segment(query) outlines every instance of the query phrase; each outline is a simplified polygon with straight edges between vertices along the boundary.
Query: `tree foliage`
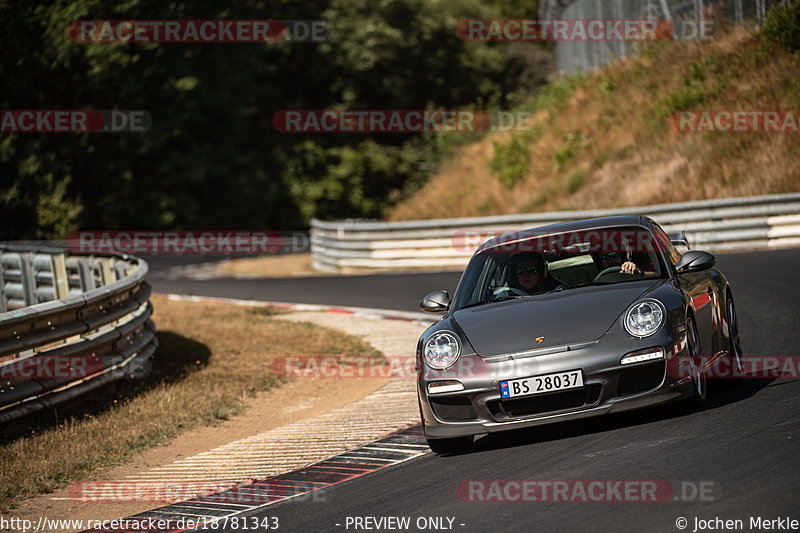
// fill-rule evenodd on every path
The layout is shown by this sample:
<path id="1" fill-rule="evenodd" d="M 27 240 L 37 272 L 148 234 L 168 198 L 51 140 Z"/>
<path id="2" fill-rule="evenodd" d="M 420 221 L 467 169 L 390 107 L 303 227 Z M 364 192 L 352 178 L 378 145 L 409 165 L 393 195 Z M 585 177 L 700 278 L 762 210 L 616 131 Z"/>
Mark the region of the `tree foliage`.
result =
<path id="1" fill-rule="evenodd" d="M 776 5 L 771 8 L 763 25 L 762 38 L 767 42 L 776 44 L 793 52 L 800 50 L 800 1 L 794 0 L 789 5 Z"/>
<path id="2" fill-rule="evenodd" d="M 316 134 L 282 134 L 272 127 L 272 116 L 281 109 L 414 109 L 500 106 L 515 88 L 523 67 L 504 43 L 472 43 L 459 40 L 454 29 L 461 18 L 499 16 L 514 6 L 510 1 L 482 3 L 477 0 L 238 0 L 224 7 L 214 1 L 164 2 L 157 0 L 127 0 L 115 3 L 96 0 L 30 0 L 0 3 L 6 30 L 0 38 L 1 109 L 143 109 L 153 117 L 152 127 L 144 133 L 0 133 L 0 239 L 31 238 L 62 238 L 73 229 L 291 229 L 305 226 L 310 217 L 380 217 L 391 203 L 424 180 L 448 143 L 416 135 Z M 66 28 L 76 19 L 325 19 L 330 39 L 322 43 L 281 42 L 267 44 L 81 43 L 70 40 Z"/>

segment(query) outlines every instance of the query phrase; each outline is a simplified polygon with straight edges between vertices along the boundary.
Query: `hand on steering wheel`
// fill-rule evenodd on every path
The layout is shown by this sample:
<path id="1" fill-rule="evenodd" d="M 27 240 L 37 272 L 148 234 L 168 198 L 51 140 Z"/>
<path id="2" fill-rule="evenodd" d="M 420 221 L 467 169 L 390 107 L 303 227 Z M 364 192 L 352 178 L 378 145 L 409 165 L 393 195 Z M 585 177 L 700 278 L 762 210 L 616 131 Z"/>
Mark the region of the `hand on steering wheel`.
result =
<path id="1" fill-rule="evenodd" d="M 630 262 L 627 262 L 621 266 L 617 265 L 606 268 L 601 271 L 595 276 L 594 281 L 611 274 L 618 274 L 620 273 L 630 275 L 638 275 L 643 278 L 644 274 L 641 270 L 636 267 L 634 263 Z M 627 264 L 633 265 L 633 270 L 629 267 L 625 268 Z"/>
<path id="2" fill-rule="evenodd" d="M 636 264 L 631 261 L 626 261 L 621 265 L 620 270 L 623 273 L 633 275 L 641 272 L 636 265 Z"/>

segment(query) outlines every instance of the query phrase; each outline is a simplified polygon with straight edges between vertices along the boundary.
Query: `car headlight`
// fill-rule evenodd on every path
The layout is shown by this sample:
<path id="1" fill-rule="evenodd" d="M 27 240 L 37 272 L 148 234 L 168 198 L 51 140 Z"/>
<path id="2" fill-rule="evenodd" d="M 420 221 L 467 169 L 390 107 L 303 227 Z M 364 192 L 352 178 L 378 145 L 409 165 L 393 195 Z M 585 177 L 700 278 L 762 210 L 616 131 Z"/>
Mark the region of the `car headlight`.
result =
<path id="1" fill-rule="evenodd" d="M 638 303 L 631 307 L 626 313 L 624 323 L 626 331 L 632 335 L 638 337 L 646 337 L 652 335 L 660 328 L 663 323 L 665 315 L 665 311 L 660 303 L 654 300 L 647 300 Z"/>
<path id="2" fill-rule="evenodd" d="M 427 364 L 434 369 L 445 369 L 454 364 L 459 357 L 461 352 L 461 345 L 457 336 L 453 333 L 445 331 L 441 331 L 432 335 L 424 345 L 424 357 Z"/>

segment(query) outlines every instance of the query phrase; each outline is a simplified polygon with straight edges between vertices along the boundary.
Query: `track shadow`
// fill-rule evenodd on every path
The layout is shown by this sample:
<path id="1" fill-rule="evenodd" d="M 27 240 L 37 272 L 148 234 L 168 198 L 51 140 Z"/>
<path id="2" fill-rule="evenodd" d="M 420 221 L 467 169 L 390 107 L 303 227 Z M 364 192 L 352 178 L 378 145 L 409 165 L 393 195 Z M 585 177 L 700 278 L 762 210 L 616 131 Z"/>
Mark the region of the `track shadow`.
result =
<path id="1" fill-rule="evenodd" d="M 206 345 L 169 331 L 159 331 L 157 335 L 159 342 L 159 347 L 154 356 L 141 370 L 137 379 L 123 379 L 99 390 L 58 406 L 50 410 L 22 420 L 12 422 L 0 428 L 0 444 L 5 444 L 24 436 L 28 436 L 60 425 L 70 420 L 77 420 L 99 415 L 111 408 L 116 404 L 144 393 L 157 386 L 179 382 L 192 372 L 207 365 L 211 353 Z"/>

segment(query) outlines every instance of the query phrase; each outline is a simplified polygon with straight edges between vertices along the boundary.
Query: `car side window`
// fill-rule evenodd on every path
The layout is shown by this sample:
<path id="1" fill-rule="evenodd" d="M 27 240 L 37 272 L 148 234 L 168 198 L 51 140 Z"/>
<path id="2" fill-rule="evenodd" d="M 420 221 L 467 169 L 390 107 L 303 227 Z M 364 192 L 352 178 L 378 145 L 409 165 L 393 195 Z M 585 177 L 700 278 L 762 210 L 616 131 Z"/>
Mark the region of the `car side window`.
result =
<path id="1" fill-rule="evenodd" d="M 674 246 L 665 232 L 659 225 L 654 223 L 653 225 L 655 236 L 660 247 L 664 250 L 667 257 L 671 264 L 674 265 L 680 261 L 681 255 Z"/>

